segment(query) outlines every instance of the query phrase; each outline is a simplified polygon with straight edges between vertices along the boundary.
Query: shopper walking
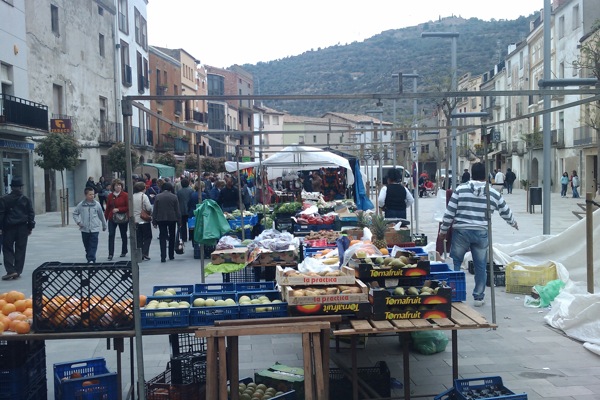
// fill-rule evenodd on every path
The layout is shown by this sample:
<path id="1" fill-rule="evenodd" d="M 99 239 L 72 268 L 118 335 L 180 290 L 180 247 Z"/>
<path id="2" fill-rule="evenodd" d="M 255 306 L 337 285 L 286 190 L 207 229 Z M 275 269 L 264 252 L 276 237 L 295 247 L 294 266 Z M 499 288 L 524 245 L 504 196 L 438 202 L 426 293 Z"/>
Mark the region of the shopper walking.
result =
<path id="1" fill-rule="evenodd" d="M 179 203 L 179 208 L 181 213 L 180 222 L 179 220 L 180 237 L 183 242 L 187 242 L 188 238 L 188 220 L 190 215 L 188 209 L 188 204 L 191 197 L 194 193 L 194 189 L 189 186 L 189 178 L 182 178 L 180 183 L 181 187 L 176 193 Z"/>
<path id="2" fill-rule="evenodd" d="M 566 197 L 567 192 L 570 179 L 568 174 L 565 170 L 562 175 L 561 178 L 560 183 L 561 181 L 561 197 L 564 198 Z"/>
<path id="3" fill-rule="evenodd" d="M 578 191 L 578 189 L 580 185 L 580 179 L 577 174 L 576 170 L 573 170 L 571 178 L 571 184 L 573 196 L 571 197 L 575 198 L 579 198 L 580 197 Z"/>
<path id="4" fill-rule="evenodd" d="M 450 257 L 452 258 L 455 270 L 460 269 L 465 253 L 470 250 L 472 255 L 475 272 L 475 286 L 473 290 L 474 305 L 478 307 L 483 306 L 485 294 L 489 240 L 488 235 L 488 221 L 485 166 L 479 162 L 472 165 L 471 173 L 472 181 L 459 185 L 453 193 L 447 206 L 440 229 L 439 238 L 443 240 L 451 226 L 453 230 Z M 518 226 L 509 207 L 499 192 L 490 185 L 489 189 L 490 201 L 490 212 L 497 210 L 502 218 L 510 225 L 518 230 Z"/>
<path id="5" fill-rule="evenodd" d="M 224 212 L 231 212 L 237 209 L 241 209 L 238 189 L 234 185 L 234 179 L 231 177 L 226 179 L 226 183 L 225 187 L 220 190 L 218 202 Z"/>
<path id="6" fill-rule="evenodd" d="M 18 279 L 23 272 L 25 260 L 28 238 L 35 226 L 35 215 L 32 204 L 29 198 L 22 193 L 23 183 L 20 178 L 13 178 L 10 184 L 11 189 L 11 193 L 5 196 L 0 199 L 0 227 L 3 237 L 3 243 L 4 263 L 7 274 L 2 277 L 2 280 L 9 280 Z"/>
<path id="7" fill-rule="evenodd" d="M 128 192 L 123 191 L 123 183 L 119 178 L 112 181 L 112 193 L 109 194 L 107 198 L 107 205 L 105 211 L 105 217 L 108 222 L 108 229 L 109 233 L 108 244 L 108 259 L 109 261 L 113 259 L 115 243 L 116 230 L 118 226 L 122 243 L 120 257 L 126 257 L 128 250 L 127 237 L 129 210 Z"/>
<path id="8" fill-rule="evenodd" d="M 516 174 L 510 169 L 512 168 L 507 168 L 507 172 L 505 178 L 506 185 L 507 191 L 508 194 L 512 194 L 513 189 L 513 185 L 516 180 Z"/>
<path id="9" fill-rule="evenodd" d="M 99 241 L 99 230 L 106 231 L 107 225 L 100 203 L 94 199 L 94 189 L 87 186 L 84 190 L 85 198 L 78 204 L 73 212 L 73 219 L 81 231 L 82 239 L 86 255 L 86 259 L 88 263 L 95 263 L 97 250 Z"/>
<path id="10" fill-rule="evenodd" d="M 461 183 L 465 183 L 469 181 L 470 179 L 470 174 L 468 169 L 466 168 L 465 167 L 463 174 L 461 178 Z"/>
<path id="11" fill-rule="evenodd" d="M 142 218 L 142 210 L 144 210 L 147 215 L 152 215 L 153 207 L 146 193 L 146 182 L 136 182 L 133 187 L 133 216 L 136 229 L 136 234 L 137 248 L 141 249 L 142 253 L 142 260 L 150 261 L 149 253 L 150 245 L 153 237 L 152 232 L 151 222 Z"/>
<path id="12" fill-rule="evenodd" d="M 381 189 L 378 199 L 379 206 L 384 209 L 386 218 L 401 218 L 406 219 L 406 209 L 414 203 L 414 198 L 410 192 L 402 183 L 402 174 L 400 170 L 396 168 L 389 170 L 387 178 L 387 185 Z"/>
<path id="13" fill-rule="evenodd" d="M 159 238 L 161 258 L 161 262 L 166 262 L 167 252 L 170 260 L 174 259 L 175 250 L 176 230 L 177 224 L 180 219 L 179 201 L 177 197 L 173 192 L 173 185 L 169 182 L 165 182 L 162 186 L 162 192 L 156 196 L 153 207 L 152 220 L 153 226 L 159 228 Z"/>
<path id="14" fill-rule="evenodd" d="M 502 195 L 505 184 L 505 176 L 500 169 L 498 169 L 495 175 L 494 181 L 495 183 L 493 184 L 497 187 L 497 191 L 498 189 L 501 195 Z"/>
<path id="15" fill-rule="evenodd" d="M 110 192 L 109 189 L 110 185 L 105 180 L 104 176 L 100 176 L 98 183 L 95 185 L 97 186 L 96 191 L 98 196 L 98 200 L 101 206 L 103 212 L 105 211 L 105 207 L 104 205 Z"/>

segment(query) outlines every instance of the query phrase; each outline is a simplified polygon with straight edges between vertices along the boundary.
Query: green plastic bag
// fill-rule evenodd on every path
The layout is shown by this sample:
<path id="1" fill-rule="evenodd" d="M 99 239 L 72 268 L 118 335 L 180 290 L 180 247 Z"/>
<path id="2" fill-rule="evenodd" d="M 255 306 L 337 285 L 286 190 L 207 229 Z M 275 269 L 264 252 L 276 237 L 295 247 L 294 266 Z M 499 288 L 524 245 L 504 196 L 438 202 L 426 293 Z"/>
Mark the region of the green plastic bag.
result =
<path id="1" fill-rule="evenodd" d="M 413 348 L 418 352 L 425 355 L 429 355 L 445 351 L 445 349 L 448 343 L 448 336 L 442 331 L 433 331 L 421 331 L 411 332 L 412 344 Z"/>
<path id="2" fill-rule="evenodd" d="M 538 293 L 540 301 L 540 307 L 544 308 L 549 306 L 551 303 L 560 292 L 560 290 L 566 285 L 562 280 L 558 279 L 548 282 L 545 286 L 537 285 L 534 286 L 535 291 Z"/>

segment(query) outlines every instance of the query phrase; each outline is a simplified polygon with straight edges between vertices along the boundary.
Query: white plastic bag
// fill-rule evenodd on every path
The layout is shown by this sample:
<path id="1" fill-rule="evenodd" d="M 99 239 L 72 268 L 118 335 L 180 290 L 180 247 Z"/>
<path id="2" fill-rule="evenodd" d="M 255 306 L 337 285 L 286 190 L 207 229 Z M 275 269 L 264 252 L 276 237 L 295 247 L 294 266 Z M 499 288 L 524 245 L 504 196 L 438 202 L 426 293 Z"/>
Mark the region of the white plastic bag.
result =
<path id="1" fill-rule="evenodd" d="M 446 210 L 446 191 L 442 189 L 438 189 L 437 194 L 435 202 L 435 206 L 433 216 L 433 220 L 438 222 L 442 222 L 444 214 Z"/>

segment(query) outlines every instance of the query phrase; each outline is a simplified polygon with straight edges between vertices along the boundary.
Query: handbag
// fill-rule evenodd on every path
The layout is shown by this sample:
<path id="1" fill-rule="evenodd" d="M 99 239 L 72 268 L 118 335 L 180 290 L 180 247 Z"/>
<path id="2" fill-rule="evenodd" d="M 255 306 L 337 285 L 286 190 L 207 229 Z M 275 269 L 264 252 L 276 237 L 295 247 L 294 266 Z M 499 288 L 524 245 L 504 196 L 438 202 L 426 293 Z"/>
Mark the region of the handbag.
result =
<path id="1" fill-rule="evenodd" d="M 176 243 L 175 250 L 174 250 L 176 254 L 184 254 L 184 243 L 180 237 L 180 227 L 178 223 L 176 226 L 177 233 L 176 236 Z"/>
<path id="2" fill-rule="evenodd" d="M 128 223 L 129 219 L 129 217 L 127 213 L 113 212 L 112 219 L 114 223 L 119 224 L 124 224 Z"/>
<path id="3" fill-rule="evenodd" d="M 143 197 L 143 193 L 141 199 L 142 201 L 142 205 L 140 215 L 140 217 L 143 221 L 150 222 L 152 221 L 152 217 L 144 208 Z"/>

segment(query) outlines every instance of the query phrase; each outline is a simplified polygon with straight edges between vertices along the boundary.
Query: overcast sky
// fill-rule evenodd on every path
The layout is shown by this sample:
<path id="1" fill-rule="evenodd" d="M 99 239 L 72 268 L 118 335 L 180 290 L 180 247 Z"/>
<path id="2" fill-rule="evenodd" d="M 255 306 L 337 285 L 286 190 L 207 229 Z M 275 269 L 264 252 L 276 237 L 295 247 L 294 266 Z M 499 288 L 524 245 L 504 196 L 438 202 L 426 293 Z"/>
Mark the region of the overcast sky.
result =
<path id="1" fill-rule="evenodd" d="M 366 39 L 386 30 L 402 28 L 453 15 L 465 18 L 475 17 L 483 20 L 498 19 L 515 19 L 543 9 L 545 0 L 503 0 L 499 1 L 479 0 L 371 0 L 367 1 L 349 0 L 253 0 L 206 1 L 202 0 L 149 0 L 147 10 L 149 44 L 169 48 L 182 48 L 205 64 L 224 69 L 232 65 L 274 60 L 300 54 L 311 49 L 323 48 L 338 44 L 342 45 Z"/>

